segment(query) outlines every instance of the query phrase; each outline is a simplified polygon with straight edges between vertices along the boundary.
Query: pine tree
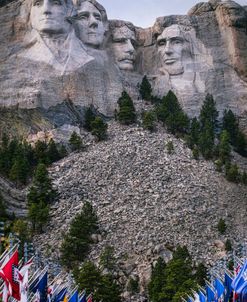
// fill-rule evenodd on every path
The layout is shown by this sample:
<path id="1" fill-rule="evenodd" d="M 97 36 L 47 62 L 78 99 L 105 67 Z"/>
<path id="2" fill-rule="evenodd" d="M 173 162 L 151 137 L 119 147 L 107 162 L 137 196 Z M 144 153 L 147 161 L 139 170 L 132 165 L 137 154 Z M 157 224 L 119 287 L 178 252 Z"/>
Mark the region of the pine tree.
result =
<path id="1" fill-rule="evenodd" d="M 240 175 L 238 166 L 235 164 L 231 164 L 230 162 L 225 165 L 225 175 L 227 180 L 229 181 L 238 183 L 240 181 L 241 177 L 241 175 Z"/>
<path id="2" fill-rule="evenodd" d="M 69 140 L 70 148 L 71 146 L 72 151 L 77 151 L 82 149 L 83 147 L 83 143 L 81 138 L 74 130 Z"/>
<path id="3" fill-rule="evenodd" d="M 35 143 L 34 150 L 35 164 L 42 163 L 46 165 L 50 164 L 49 163 L 49 161 L 47 157 L 47 143 L 43 141 L 38 141 Z"/>
<path id="4" fill-rule="evenodd" d="M 216 108 L 216 104 L 214 100 L 212 95 L 208 94 L 207 95 L 204 102 L 200 112 L 199 120 L 201 125 L 201 128 L 202 130 L 208 126 L 212 127 L 213 133 L 216 131 L 218 124 L 217 118 L 218 116 L 218 112 Z"/>
<path id="5" fill-rule="evenodd" d="M 28 204 L 28 215 L 33 227 L 33 231 L 37 231 L 41 232 L 43 228 L 43 225 L 47 222 L 49 213 L 49 206 L 54 200 L 56 196 L 56 191 L 52 188 L 52 184 L 47 171 L 45 164 L 41 163 L 37 167 L 34 177 L 33 184 L 30 189 L 27 196 Z"/>
<path id="6" fill-rule="evenodd" d="M 94 302 L 101 302 L 99 301 L 106 302 L 110 301 L 113 302 L 121 302 L 120 292 L 120 288 L 115 281 L 111 275 L 102 275 L 100 271 L 95 264 L 89 261 L 83 263 L 80 269 L 74 270 L 74 275 L 76 282 L 79 286 L 79 290 L 84 290 L 88 293 L 93 292 Z"/>
<path id="7" fill-rule="evenodd" d="M 108 125 L 100 117 L 96 117 L 91 123 L 91 133 L 97 137 L 98 141 L 100 141 L 106 139 L 107 135 L 107 131 Z"/>
<path id="8" fill-rule="evenodd" d="M 112 273 L 114 270 L 116 266 L 116 260 L 114 256 L 114 247 L 112 246 L 106 246 L 102 253 L 101 252 L 100 259 L 100 263 L 99 261 L 100 266 L 102 269 L 106 269 L 110 272 Z"/>
<path id="9" fill-rule="evenodd" d="M 154 112 L 150 111 L 147 111 L 143 113 L 142 121 L 142 125 L 144 129 L 146 129 L 150 131 L 154 131 L 155 129 L 155 116 Z"/>
<path id="10" fill-rule="evenodd" d="M 223 130 L 220 136 L 219 146 L 219 158 L 220 160 L 223 164 L 230 160 L 231 149 L 230 142 L 230 137 L 227 131 L 225 130 Z"/>
<path id="11" fill-rule="evenodd" d="M 241 155 L 245 157 L 247 157 L 247 140 L 244 134 L 244 133 L 239 130 L 236 138 L 235 147 L 235 151 L 239 153 Z"/>
<path id="12" fill-rule="evenodd" d="M 224 234 L 227 228 L 224 218 L 223 220 L 221 217 L 217 225 L 217 228 L 220 234 Z"/>
<path id="13" fill-rule="evenodd" d="M 59 152 L 57 148 L 57 146 L 54 140 L 52 139 L 51 138 L 48 144 L 47 151 L 48 152 L 46 152 L 48 160 L 50 164 L 61 159 L 60 153 Z"/>
<path id="14" fill-rule="evenodd" d="M 128 94 L 126 93 L 128 92 L 123 91 L 121 96 L 118 101 L 119 109 L 118 113 L 117 114 L 117 118 L 121 124 L 129 125 L 135 123 L 136 119 L 136 114 L 134 105 L 132 100 Z"/>
<path id="15" fill-rule="evenodd" d="M 92 130 L 91 126 L 91 122 L 93 122 L 94 121 L 96 116 L 95 114 L 92 106 L 91 106 L 87 108 L 86 107 L 85 113 L 83 126 L 86 130 L 90 131 Z"/>
<path id="16" fill-rule="evenodd" d="M 89 261 L 85 261 L 79 270 L 74 270 L 74 275 L 76 282 L 79 286 L 79 290 L 86 290 L 87 293 L 94 292 L 95 294 L 95 288 L 96 290 L 99 286 L 101 279 L 101 275 L 99 270 L 94 263 Z"/>
<path id="17" fill-rule="evenodd" d="M 169 91 L 167 95 L 163 97 L 162 102 L 157 108 L 157 111 L 156 109 L 158 120 L 159 120 L 163 123 L 172 134 L 179 133 L 185 133 L 188 131 L 189 125 L 189 120 L 187 116 L 183 111 L 179 103 L 175 94 L 171 91 Z"/>
<path id="18" fill-rule="evenodd" d="M 230 137 L 230 141 L 233 146 L 234 146 L 234 150 L 240 154 L 241 155 L 246 157 L 247 155 L 247 140 L 243 132 L 239 129 L 239 124 L 236 117 L 231 110 L 225 110 L 224 112 L 222 124 L 222 129 L 228 131 Z"/>
<path id="19" fill-rule="evenodd" d="M 215 136 L 214 131 L 212 127 L 213 126 L 209 124 L 211 123 L 207 123 L 201 131 L 198 144 L 200 152 L 201 152 L 205 159 L 210 159 L 213 157 L 214 151 L 214 142 Z"/>
<path id="20" fill-rule="evenodd" d="M 216 132 L 218 124 L 217 118 L 218 116 L 218 111 L 217 111 L 215 102 L 212 96 L 208 94 L 206 98 L 200 111 L 199 121 L 200 123 L 200 132 L 199 143 L 198 141 L 199 148 L 203 156 L 207 159 L 209 159 L 213 157 L 214 153 L 215 131 Z"/>
<path id="21" fill-rule="evenodd" d="M 231 110 L 224 110 L 224 112 L 222 122 L 222 130 L 226 130 L 229 134 L 230 138 L 230 141 L 232 145 L 236 145 L 236 139 L 238 134 L 239 128 L 238 122 L 235 116 Z"/>
<path id="22" fill-rule="evenodd" d="M 165 285 L 166 279 L 166 273 L 165 268 L 166 270 L 166 264 L 162 258 L 158 258 L 156 265 L 153 267 L 152 268 L 152 272 L 150 282 L 148 285 L 148 291 L 149 297 L 152 302 L 159 302 L 164 301 L 160 298 L 160 294 L 162 293 L 163 286 Z"/>
<path id="23" fill-rule="evenodd" d="M 139 91 L 142 98 L 142 99 L 147 100 L 151 100 L 152 96 L 152 89 L 151 85 L 148 80 L 147 76 L 145 75 L 142 80 Z"/>
<path id="24" fill-rule="evenodd" d="M 59 148 L 59 153 L 61 158 L 63 158 L 67 156 L 68 154 L 68 152 L 65 146 L 63 145 L 62 144 Z"/>
<path id="25" fill-rule="evenodd" d="M 28 162 L 25 157 L 17 156 L 14 161 L 10 171 L 9 174 L 9 178 L 14 181 L 15 181 L 17 185 L 25 185 L 27 182 L 28 177 L 30 170 L 30 166 Z"/>
<path id="26" fill-rule="evenodd" d="M 90 244 L 93 243 L 91 236 L 92 234 L 97 232 L 98 228 L 97 217 L 94 210 L 92 206 L 89 202 L 85 202 L 81 212 L 75 216 L 70 226 L 68 234 L 66 235 L 61 248 L 61 260 L 63 264 L 69 268 L 71 268 L 76 264 L 83 261 L 89 252 Z"/>
<path id="27" fill-rule="evenodd" d="M 200 132 L 200 124 L 196 117 L 195 117 L 191 120 L 189 134 L 187 138 L 187 140 L 188 146 L 192 149 L 196 144 L 197 146 L 199 142 Z"/>

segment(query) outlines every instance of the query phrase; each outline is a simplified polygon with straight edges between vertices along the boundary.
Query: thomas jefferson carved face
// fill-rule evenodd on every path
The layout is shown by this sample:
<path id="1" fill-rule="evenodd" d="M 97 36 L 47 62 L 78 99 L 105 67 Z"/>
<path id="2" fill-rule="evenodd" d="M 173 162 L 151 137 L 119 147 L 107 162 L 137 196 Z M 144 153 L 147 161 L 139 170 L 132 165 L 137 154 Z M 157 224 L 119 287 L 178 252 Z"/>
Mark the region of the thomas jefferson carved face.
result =
<path id="1" fill-rule="evenodd" d="M 98 49 L 103 42 L 105 31 L 105 26 L 103 21 L 102 18 L 101 12 L 91 3 L 87 1 L 83 1 L 78 8 L 77 24 L 78 26 L 80 39 L 86 44 L 90 46 Z"/>
<path id="2" fill-rule="evenodd" d="M 70 28 L 70 23 L 66 20 L 67 14 L 68 9 L 64 1 L 65 0 L 32 0 L 32 4 L 30 16 L 31 24 L 32 28 L 36 29 L 39 33 L 56 34 L 63 34 L 69 32 Z"/>
<path id="3" fill-rule="evenodd" d="M 184 63 L 186 59 L 191 58 L 191 53 L 190 44 L 188 40 L 186 39 L 184 34 L 178 25 L 173 25 L 164 29 L 161 35 L 158 36 L 157 40 L 158 50 L 163 66 L 167 72 L 171 75 L 178 75 L 184 73 Z"/>
<path id="4" fill-rule="evenodd" d="M 136 43 L 135 33 L 131 29 L 126 26 L 121 27 L 113 29 L 112 44 L 113 51 L 115 58 L 115 60 L 120 69 L 125 70 L 133 70 L 134 64 L 136 57 L 135 45 Z"/>

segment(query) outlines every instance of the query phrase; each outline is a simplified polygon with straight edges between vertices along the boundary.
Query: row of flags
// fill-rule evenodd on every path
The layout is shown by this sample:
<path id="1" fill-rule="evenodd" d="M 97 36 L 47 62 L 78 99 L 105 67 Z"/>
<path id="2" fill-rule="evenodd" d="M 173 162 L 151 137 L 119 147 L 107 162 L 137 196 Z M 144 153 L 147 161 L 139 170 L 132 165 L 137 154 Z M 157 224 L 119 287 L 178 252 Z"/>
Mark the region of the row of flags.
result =
<path id="1" fill-rule="evenodd" d="M 3 302 L 12 302 L 16 301 L 25 302 L 93 302 L 92 293 L 87 297 L 85 291 L 79 293 L 78 288 L 73 288 L 71 291 L 69 283 L 61 284 L 61 280 L 58 275 L 49 285 L 48 282 L 48 268 L 39 269 L 31 275 L 30 270 L 32 263 L 32 259 L 22 265 L 21 264 L 18 259 L 18 247 L 17 245 L 8 251 L 6 250 L 0 257 L 0 278 L 2 281 L 2 285 L 0 282 L 0 293 Z"/>
<path id="2" fill-rule="evenodd" d="M 204 288 L 200 287 L 197 292 L 193 292 L 193 297 L 188 295 L 188 299 L 183 299 L 184 302 L 247 302 L 247 259 L 242 263 L 237 265 L 234 276 L 230 271 L 226 270 L 224 274 L 224 279 L 219 276 L 215 277 L 211 283 L 207 282 Z"/>

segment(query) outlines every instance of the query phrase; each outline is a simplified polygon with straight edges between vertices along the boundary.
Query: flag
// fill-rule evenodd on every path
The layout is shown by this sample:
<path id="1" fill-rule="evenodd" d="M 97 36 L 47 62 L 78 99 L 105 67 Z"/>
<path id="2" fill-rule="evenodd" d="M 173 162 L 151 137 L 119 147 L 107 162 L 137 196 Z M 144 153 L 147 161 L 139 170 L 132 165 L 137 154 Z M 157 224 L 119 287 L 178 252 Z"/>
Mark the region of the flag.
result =
<path id="1" fill-rule="evenodd" d="M 199 301 L 202 302 L 206 302 L 206 297 L 201 290 L 200 292 L 199 290 Z"/>
<path id="2" fill-rule="evenodd" d="M 48 302 L 52 302 L 52 297 L 54 293 L 54 287 L 55 286 L 52 285 L 48 286 L 47 291 L 47 300 Z"/>
<path id="3" fill-rule="evenodd" d="M 86 293 L 85 290 L 79 299 L 79 302 L 87 302 L 86 295 Z"/>
<path id="4" fill-rule="evenodd" d="M 195 297 L 194 302 L 200 302 L 199 294 L 193 291 L 194 299 Z"/>
<path id="5" fill-rule="evenodd" d="M 39 281 L 33 286 L 32 291 L 33 292 L 35 293 L 36 299 L 35 297 L 35 302 L 47 302 L 47 281 L 48 275 L 46 271 L 43 275 L 39 276 Z"/>
<path id="6" fill-rule="evenodd" d="M 226 291 L 224 299 L 224 302 L 229 302 L 230 296 L 231 298 L 232 289 L 231 284 L 233 280 L 231 276 L 227 273 L 225 271 L 225 277 L 224 284 Z"/>
<path id="7" fill-rule="evenodd" d="M 193 298 L 190 296 L 188 296 L 187 302 L 194 302 Z M 81 301 L 80 300 L 80 302 L 81 302 Z M 83 300 L 83 302 L 84 302 L 84 301 Z"/>
<path id="8" fill-rule="evenodd" d="M 78 292 L 76 289 L 69 299 L 68 302 L 78 302 Z"/>
<path id="9" fill-rule="evenodd" d="M 214 287 L 216 291 L 217 295 L 216 296 L 217 300 L 216 298 L 217 302 L 221 297 L 225 290 L 224 284 L 219 280 L 221 279 L 216 278 L 214 282 Z"/>
<path id="10" fill-rule="evenodd" d="M 87 298 L 87 302 L 93 302 L 92 294 L 90 294 Z"/>
<path id="11" fill-rule="evenodd" d="M 66 293 L 63 300 L 63 302 L 68 302 L 68 297 Z"/>
<path id="12" fill-rule="evenodd" d="M 212 288 L 208 285 L 206 285 L 206 291 L 207 301 L 210 302 L 216 301 L 216 295 Z"/>
<path id="13" fill-rule="evenodd" d="M 30 260 L 26 263 L 25 263 L 19 271 L 19 275 L 20 293 L 20 301 L 23 302 L 28 302 L 28 279 L 29 275 L 28 271 L 30 267 L 32 264 L 32 260 Z"/>
<path id="14" fill-rule="evenodd" d="M 11 286 L 11 291 L 9 291 L 9 294 L 14 298 L 19 301 L 20 299 L 20 294 L 19 279 L 18 260 L 18 251 L 16 250 L 10 257 L 6 264 L 1 268 L 0 272 L 0 276 L 4 281 L 9 289 L 10 289 Z"/>
<path id="15" fill-rule="evenodd" d="M 54 302 L 59 302 L 64 301 L 65 295 L 66 297 L 67 289 L 68 288 L 64 288 L 60 290 L 58 294 L 56 294 L 54 298 Z"/>
<path id="16" fill-rule="evenodd" d="M 234 290 L 237 294 L 241 293 L 241 291 L 247 284 L 247 259 L 244 264 L 238 274 L 233 280 L 231 285 Z"/>
<path id="17" fill-rule="evenodd" d="M 247 286 L 245 286 L 242 291 L 240 297 L 240 302 L 247 302 Z"/>

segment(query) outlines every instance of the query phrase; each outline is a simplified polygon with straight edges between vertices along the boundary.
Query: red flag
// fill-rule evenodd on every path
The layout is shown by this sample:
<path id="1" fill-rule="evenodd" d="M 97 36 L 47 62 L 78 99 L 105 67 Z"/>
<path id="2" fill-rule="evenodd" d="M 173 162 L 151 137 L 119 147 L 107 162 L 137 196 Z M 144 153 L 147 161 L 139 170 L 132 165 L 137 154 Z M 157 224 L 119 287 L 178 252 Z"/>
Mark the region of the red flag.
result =
<path id="1" fill-rule="evenodd" d="M 93 302 L 93 298 L 91 293 L 87 298 L 87 302 Z"/>
<path id="2" fill-rule="evenodd" d="M 18 251 L 16 250 L 12 255 L 8 261 L 1 269 L 0 276 L 5 282 L 10 284 L 12 289 L 12 293 L 11 296 L 17 300 L 19 301 L 20 299 L 20 291 L 19 280 L 18 259 Z"/>

